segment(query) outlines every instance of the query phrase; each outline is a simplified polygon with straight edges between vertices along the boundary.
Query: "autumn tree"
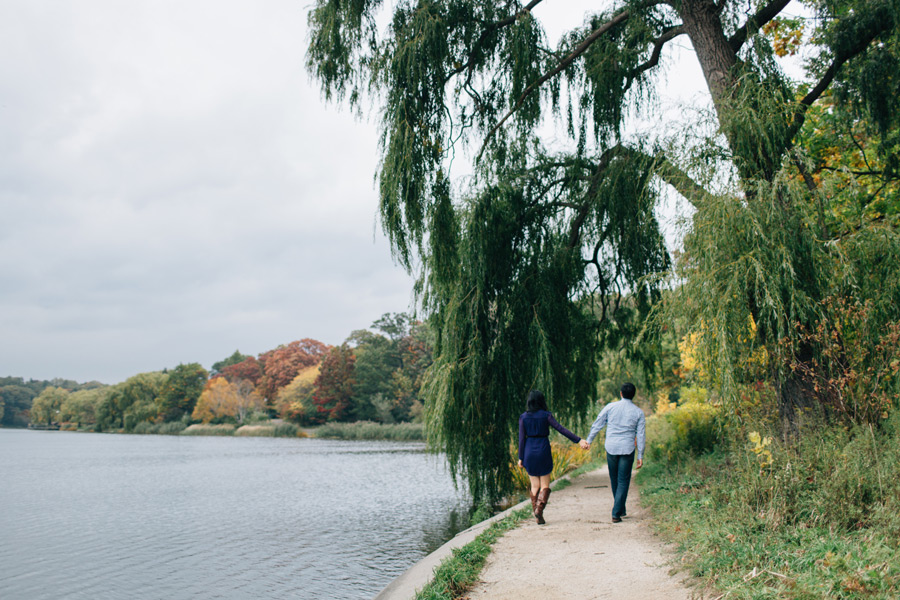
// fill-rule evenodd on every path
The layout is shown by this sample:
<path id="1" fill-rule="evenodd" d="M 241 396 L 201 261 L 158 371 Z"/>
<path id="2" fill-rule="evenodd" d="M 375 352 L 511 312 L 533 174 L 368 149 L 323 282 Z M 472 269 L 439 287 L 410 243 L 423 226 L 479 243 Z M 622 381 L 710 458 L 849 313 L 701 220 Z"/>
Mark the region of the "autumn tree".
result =
<path id="1" fill-rule="evenodd" d="M 232 419 L 241 424 L 251 413 L 264 410 L 265 402 L 263 398 L 257 394 L 253 386 L 245 380 L 230 382 L 224 377 L 214 377 L 207 382 L 192 412 L 192 418 L 207 423 L 214 421 L 219 422 L 225 419 Z"/>
<path id="2" fill-rule="evenodd" d="M 315 381 L 315 389 L 313 400 L 319 413 L 332 421 L 345 421 L 354 419 L 354 405 L 353 407 L 355 357 L 352 349 L 345 344 L 331 348 L 325 355 L 321 362 L 319 373 Z"/>
<path id="3" fill-rule="evenodd" d="M 268 406 L 273 407 L 276 400 L 278 390 L 289 384 L 297 375 L 304 368 L 318 364 L 328 349 L 327 345 L 316 340 L 305 338 L 279 347 L 263 354 L 259 359 L 263 366 L 263 376 L 258 384 L 260 391 L 266 399 Z"/>
<path id="4" fill-rule="evenodd" d="M 325 418 L 316 408 L 313 398 L 315 391 L 315 384 L 320 372 L 319 364 L 304 368 L 300 371 L 291 383 L 279 390 L 276 406 L 277 412 L 283 419 L 303 425 L 311 425 L 323 423 Z"/>
<path id="5" fill-rule="evenodd" d="M 250 356 L 237 363 L 231 365 L 225 366 L 221 369 L 221 374 L 226 377 L 229 381 L 243 380 L 251 382 L 253 385 L 257 385 L 263 376 L 263 365 L 258 361 L 256 357 Z"/>
<path id="6" fill-rule="evenodd" d="M 510 486 L 508 447 L 527 389 L 541 387 L 562 417 L 582 415 L 594 397 L 597 355 L 610 340 L 606 334 L 621 298 L 627 297 L 642 321 L 659 297 L 659 278 L 671 265 L 653 209 L 669 185 L 694 205 L 694 221 L 680 268 L 687 283 L 679 301 L 694 321 L 716 329 L 704 343 L 718 358 L 724 389 L 737 376 L 732 367 L 744 349 L 749 319 L 756 325 L 752 344 L 776 348 L 785 336 L 796 338 L 797 323 L 813 323 L 834 265 L 827 242 L 814 236 L 809 209 L 828 194 L 791 175 L 808 167 L 798 142 L 810 110 L 837 81 L 847 100 L 890 128 L 896 123 L 896 73 L 898 5 L 897 0 L 843 0 L 806 3 L 816 16 L 807 49 L 812 53 L 808 84 L 797 88 L 778 67 L 772 35 L 762 29 L 782 16 L 789 0 L 744 3 L 733 0 L 633 0 L 604 2 L 551 48 L 539 17 L 553 2 L 404 1 L 393 5 L 389 28 L 379 31 L 381 1 L 318 0 L 310 13 L 309 65 L 327 98 L 345 99 L 355 106 L 378 101 L 382 127 L 379 185 L 381 222 L 401 263 L 420 266 L 420 301 L 438 328 L 427 410 L 430 441 L 445 450 L 453 473 L 466 475 L 474 497 L 499 498 Z M 713 117 L 710 123 L 691 123 L 684 129 L 657 127 L 649 137 L 633 134 L 632 122 L 657 120 L 652 99 L 670 62 L 664 59 L 672 42 L 680 37 L 688 40 L 703 72 Z M 782 415 L 790 429 L 799 407 L 816 403 L 815 393 L 789 365 L 812 361 L 811 350 L 800 345 L 789 355 L 780 355 L 772 373 Z M 464 186 L 453 180 L 452 163 L 471 156 L 472 177 Z"/>

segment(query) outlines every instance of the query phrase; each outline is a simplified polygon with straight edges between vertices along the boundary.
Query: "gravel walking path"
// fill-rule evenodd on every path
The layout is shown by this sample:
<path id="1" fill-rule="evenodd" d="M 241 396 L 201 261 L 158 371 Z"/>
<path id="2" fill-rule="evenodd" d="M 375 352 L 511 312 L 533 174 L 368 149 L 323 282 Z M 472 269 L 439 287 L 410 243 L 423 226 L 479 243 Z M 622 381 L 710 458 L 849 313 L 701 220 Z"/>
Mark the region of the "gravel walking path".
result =
<path id="1" fill-rule="evenodd" d="M 628 515 L 618 524 L 611 523 L 612 496 L 606 467 L 577 477 L 569 487 L 552 493 L 544 514 L 547 525 L 537 525 L 533 519 L 508 532 L 495 543 L 479 582 L 466 597 L 471 600 L 520 600 L 533 597 L 548 600 L 577 598 L 581 600 L 691 600 L 692 592 L 678 576 L 670 575 L 672 556 L 668 554 L 664 544 L 648 527 L 649 512 L 641 507 L 637 487 L 631 485 L 627 507 Z"/>

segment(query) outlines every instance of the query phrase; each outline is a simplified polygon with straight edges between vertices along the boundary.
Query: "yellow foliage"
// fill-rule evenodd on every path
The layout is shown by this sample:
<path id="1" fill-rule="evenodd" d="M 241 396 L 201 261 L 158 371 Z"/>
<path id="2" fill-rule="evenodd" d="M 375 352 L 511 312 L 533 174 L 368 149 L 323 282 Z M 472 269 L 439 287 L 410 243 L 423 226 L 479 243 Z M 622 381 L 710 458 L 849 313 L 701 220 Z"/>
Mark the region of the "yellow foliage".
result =
<path id="1" fill-rule="evenodd" d="M 662 415 L 674 411 L 678 403 L 669 401 L 669 397 L 667 392 L 663 391 L 658 394 L 654 412 L 655 415 Z"/>
<path id="2" fill-rule="evenodd" d="M 791 56 L 796 55 L 800 48 L 803 40 L 804 26 L 804 22 L 794 19 L 774 19 L 763 27 L 763 32 L 772 39 L 773 49 L 776 55 L 780 57 Z"/>
<path id="3" fill-rule="evenodd" d="M 768 447 L 772 442 L 772 437 L 767 437 L 763 438 L 757 431 L 751 431 L 748 435 L 748 439 L 753 445 L 750 449 L 758 458 L 760 463 L 760 467 L 763 468 L 770 466 L 773 461 L 773 456 Z"/>
<path id="4" fill-rule="evenodd" d="M 689 386 L 681 389 L 680 402 L 681 405 L 701 404 L 710 408 L 709 399 L 709 394 L 706 388 L 699 386 Z"/>
<path id="5" fill-rule="evenodd" d="M 298 372 L 292 381 L 278 392 L 276 407 L 279 415 L 292 420 L 298 415 L 303 415 L 309 407 L 317 378 L 320 371 L 319 365 L 317 364 L 305 368 Z"/>
<path id="6" fill-rule="evenodd" d="M 701 341 L 701 332 L 691 332 L 684 336 L 678 343 L 678 347 L 680 355 L 680 373 L 682 380 L 687 379 L 694 375 L 705 377 L 705 372 L 700 362 L 698 355 L 698 347 Z"/>

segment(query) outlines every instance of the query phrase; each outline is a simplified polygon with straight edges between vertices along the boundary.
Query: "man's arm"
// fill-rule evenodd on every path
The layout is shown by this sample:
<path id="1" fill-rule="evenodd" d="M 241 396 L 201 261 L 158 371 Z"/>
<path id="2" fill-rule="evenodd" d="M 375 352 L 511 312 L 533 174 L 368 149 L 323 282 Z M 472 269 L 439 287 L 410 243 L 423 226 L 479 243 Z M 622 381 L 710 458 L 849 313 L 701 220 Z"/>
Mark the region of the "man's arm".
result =
<path id="1" fill-rule="evenodd" d="M 642 467 L 642 458 L 645 448 L 645 416 L 641 412 L 637 425 L 636 437 L 637 453 L 637 468 Z"/>
<path id="2" fill-rule="evenodd" d="M 610 403 L 602 409 L 597 418 L 592 425 L 589 433 L 586 439 L 589 445 L 600 431 L 607 424 L 608 410 L 611 405 Z"/>

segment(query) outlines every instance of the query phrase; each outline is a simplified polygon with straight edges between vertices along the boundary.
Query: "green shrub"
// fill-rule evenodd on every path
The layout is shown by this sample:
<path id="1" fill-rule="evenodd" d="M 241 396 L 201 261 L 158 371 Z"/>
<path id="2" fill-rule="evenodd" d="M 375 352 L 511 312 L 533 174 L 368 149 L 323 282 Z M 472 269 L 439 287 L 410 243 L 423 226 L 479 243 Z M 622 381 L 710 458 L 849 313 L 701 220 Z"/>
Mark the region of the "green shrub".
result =
<path id="1" fill-rule="evenodd" d="M 173 435 L 177 435 L 186 429 L 187 425 L 181 421 L 176 421 L 165 423 L 154 423 L 147 421 L 141 421 L 134 426 L 131 433 L 136 434 L 150 434 Z"/>
<path id="2" fill-rule="evenodd" d="M 674 408 L 651 416 L 647 421 L 648 457 L 654 460 L 671 460 L 684 455 L 698 456 L 712 451 L 721 440 L 723 428 L 721 408 L 708 402 L 705 389 L 699 388 L 689 388 L 682 395 L 683 403 Z"/>
<path id="3" fill-rule="evenodd" d="M 279 423 L 273 427 L 273 435 L 276 437 L 306 437 L 305 433 L 303 433 L 297 425 L 292 423 Z"/>
<path id="4" fill-rule="evenodd" d="M 156 433 L 156 424 L 147 421 L 143 421 L 136 424 L 131 431 L 131 433 L 138 434 L 151 434 Z"/>
<path id="5" fill-rule="evenodd" d="M 156 433 L 164 435 L 178 435 L 184 431 L 189 425 L 183 421 L 172 421 L 174 422 L 163 423 L 158 426 L 158 430 Z"/>

